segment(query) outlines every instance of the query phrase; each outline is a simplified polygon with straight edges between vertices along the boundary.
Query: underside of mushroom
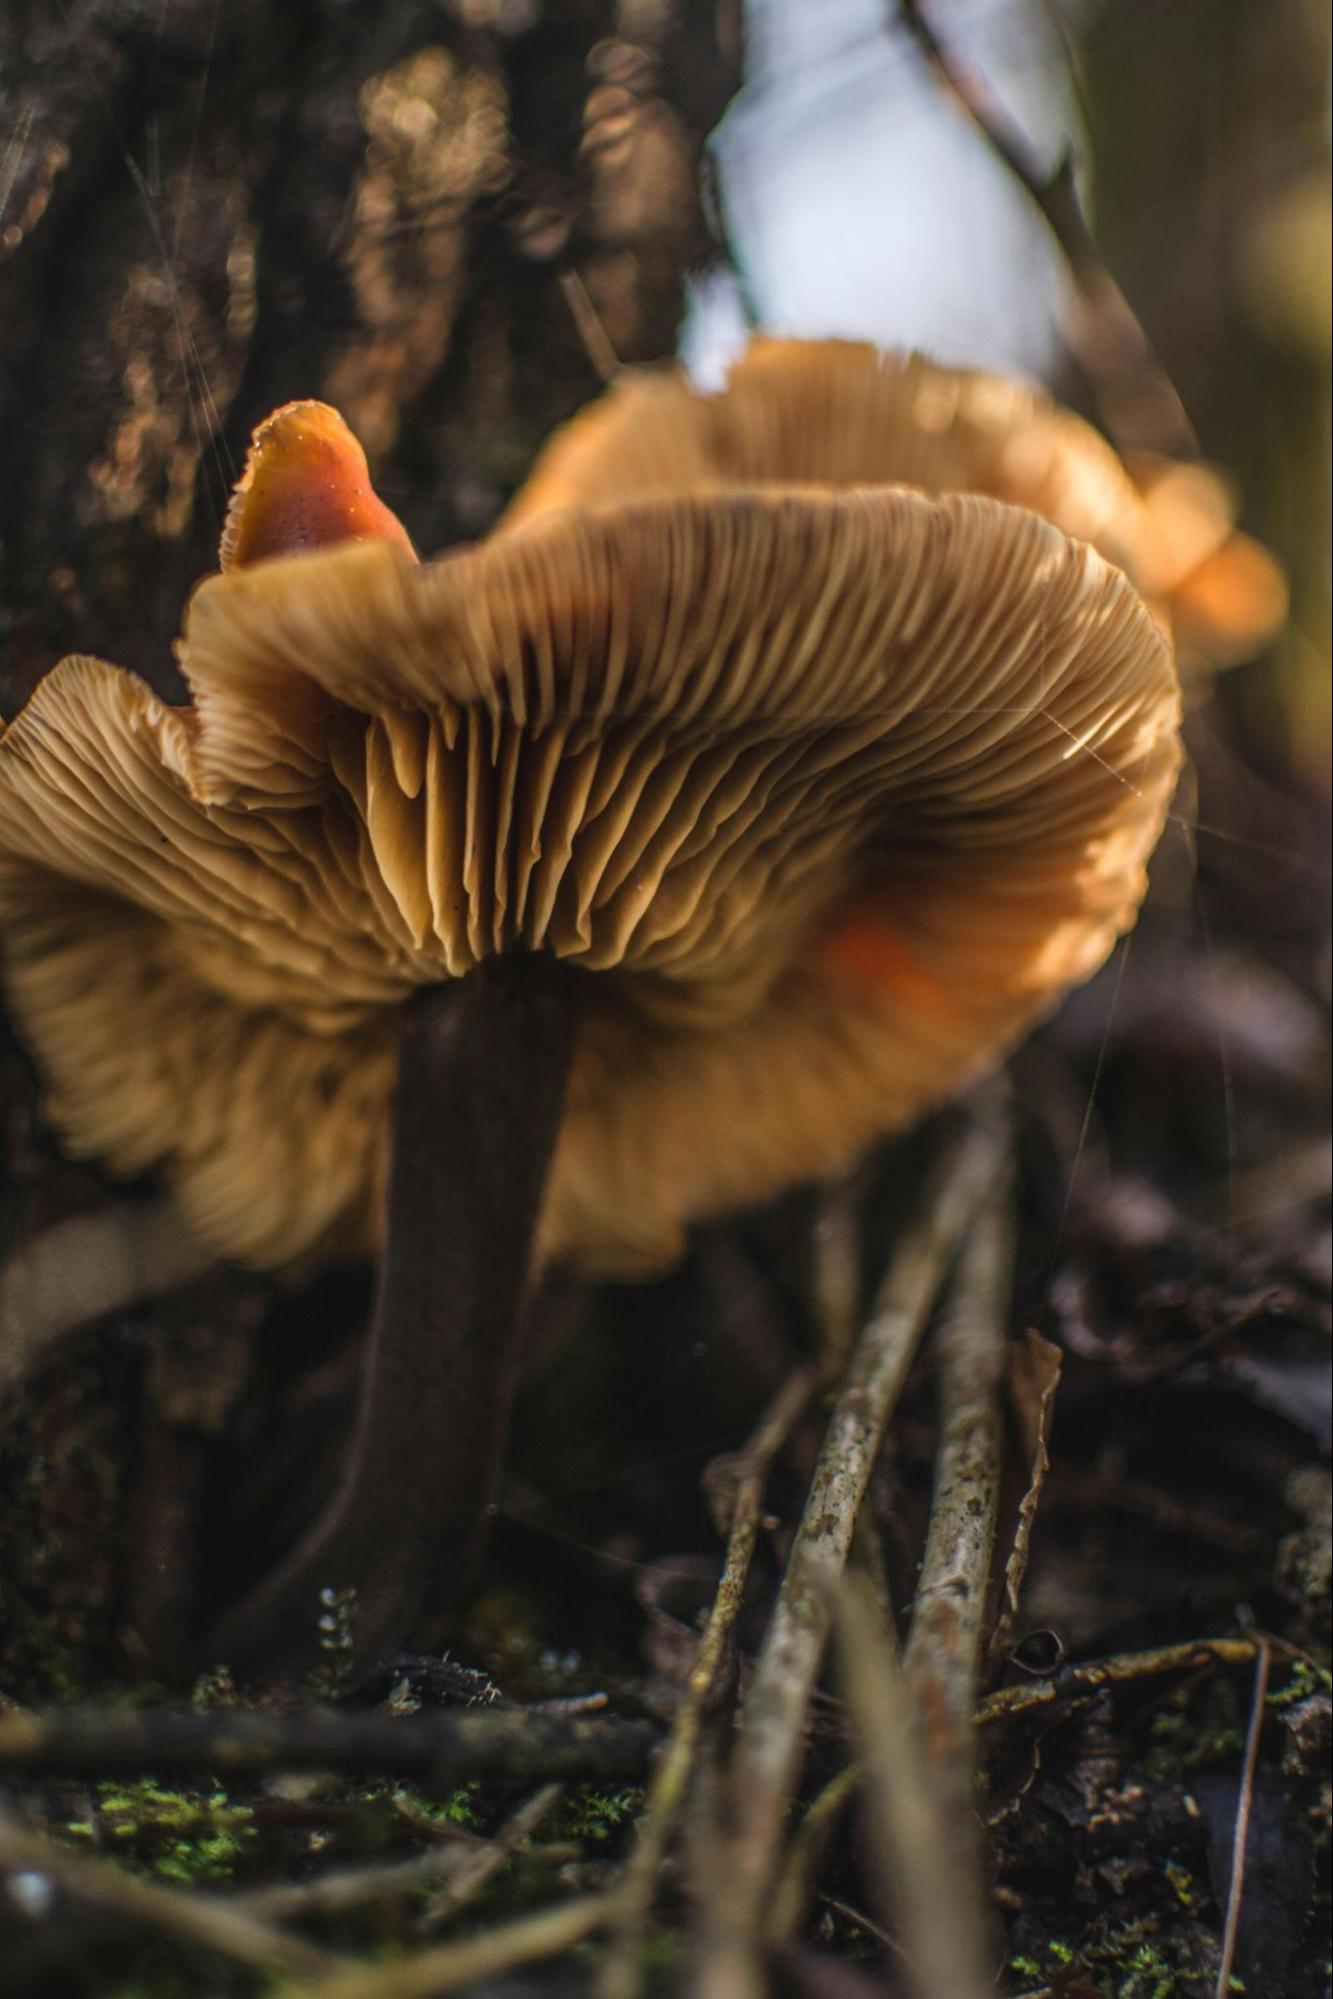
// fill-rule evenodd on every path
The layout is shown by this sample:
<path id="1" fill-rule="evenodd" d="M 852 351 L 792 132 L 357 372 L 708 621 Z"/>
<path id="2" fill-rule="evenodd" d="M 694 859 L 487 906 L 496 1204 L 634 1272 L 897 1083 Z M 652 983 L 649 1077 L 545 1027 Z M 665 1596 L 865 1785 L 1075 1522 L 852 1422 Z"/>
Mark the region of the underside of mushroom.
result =
<path id="1" fill-rule="evenodd" d="M 832 1169 L 959 1089 L 1099 964 L 1136 913 L 1177 770 L 1178 691 L 1167 645 L 1123 573 L 1031 511 L 976 495 L 770 486 L 662 495 L 612 507 L 546 511 L 476 549 L 420 565 L 363 485 L 364 461 L 346 434 L 296 405 L 268 441 L 300 462 L 252 467 L 253 519 L 233 509 L 226 570 L 194 593 L 179 654 L 193 704 L 169 710 L 133 677 L 92 659 L 65 661 L 0 738 L 0 915 L 7 996 L 47 1078 L 51 1116 L 72 1147 L 121 1171 L 164 1170 L 197 1231 L 223 1254 L 269 1265 L 312 1254 L 382 1253 L 359 1424 L 342 1485 L 303 1543 L 223 1630 L 228 1656 L 301 1658 L 314 1646 L 321 1588 L 357 1590 L 362 1661 L 458 1586 L 492 1494 L 532 1273 L 554 1262 L 590 1275 L 653 1271 L 678 1255 L 688 1225 Z M 302 452 L 322 454 L 318 516 L 338 545 L 309 550 Z"/>

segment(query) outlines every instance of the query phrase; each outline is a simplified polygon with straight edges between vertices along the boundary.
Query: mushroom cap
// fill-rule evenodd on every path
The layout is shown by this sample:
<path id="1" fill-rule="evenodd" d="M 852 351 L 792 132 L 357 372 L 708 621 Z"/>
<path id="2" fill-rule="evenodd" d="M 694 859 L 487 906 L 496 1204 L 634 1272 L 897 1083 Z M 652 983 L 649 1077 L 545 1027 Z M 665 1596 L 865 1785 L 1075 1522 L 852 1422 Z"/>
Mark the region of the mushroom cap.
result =
<path id="1" fill-rule="evenodd" d="M 255 430 L 243 473 L 233 490 L 221 539 L 220 566 L 225 570 L 350 539 L 387 538 L 412 555 L 411 543 L 401 523 L 373 490 L 363 448 L 338 412 L 326 404 L 306 399 L 279 407 Z"/>
<path id="2" fill-rule="evenodd" d="M 628 372 L 553 437 L 505 515 L 500 531 L 511 531 L 552 510 L 780 482 L 834 488 L 906 483 L 932 493 L 975 492 L 1029 508 L 1117 563 L 1173 629 L 1181 667 L 1224 664 L 1252 655 L 1283 621 L 1287 597 L 1280 571 L 1260 544 L 1234 532 L 1234 498 L 1224 477 L 1205 464 L 1177 464 L 1141 452 L 1127 465 L 1091 426 L 1024 381 L 938 366 L 921 356 L 886 353 L 866 343 L 756 337 L 733 365 L 720 393 L 701 393 L 679 367 Z"/>
<path id="3" fill-rule="evenodd" d="M 179 655 L 194 703 L 171 710 L 134 677 L 91 658 L 64 661 L 0 738 L 0 934 L 7 994 L 48 1081 L 50 1113 L 72 1147 L 125 1173 L 163 1166 L 197 1229 L 223 1252 L 260 1263 L 373 1247 L 379 1230 L 396 1041 L 405 997 L 514 948 L 546 951 L 594 973 L 540 1229 L 540 1251 L 594 1273 L 644 1271 L 670 1261 L 691 1218 L 745 1204 L 842 1163 L 982 1071 L 1104 957 L 1136 912 L 1177 769 L 1178 691 L 1167 647 L 1124 575 L 1032 514 L 979 497 L 765 491 L 665 499 L 551 520 L 419 567 L 389 538 L 234 567 L 195 590 Z"/>

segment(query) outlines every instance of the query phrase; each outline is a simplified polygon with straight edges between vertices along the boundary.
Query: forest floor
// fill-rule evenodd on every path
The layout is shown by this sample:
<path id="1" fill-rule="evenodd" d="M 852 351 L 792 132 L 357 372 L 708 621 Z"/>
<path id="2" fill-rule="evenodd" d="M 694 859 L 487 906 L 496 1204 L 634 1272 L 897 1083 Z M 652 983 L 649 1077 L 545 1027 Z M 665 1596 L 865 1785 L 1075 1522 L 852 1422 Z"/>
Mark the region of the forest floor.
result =
<path id="1" fill-rule="evenodd" d="M 4 1422 L 0 1653 L 0 1961 L 12 1999 L 154 1999 L 273 1990 L 386 1999 L 451 1990 L 539 1994 L 742 1991 L 726 1967 L 764 1964 L 777 1992 L 906 1994 L 971 1928 L 1002 1993 L 1025 1999 L 1206 1999 L 1217 1990 L 1291 1999 L 1328 1991 L 1330 1675 L 1328 934 L 1325 806 L 1246 763 L 1218 705 L 1191 725 L 1199 833 L 1171 827 L 1133 944 L 1011 1063 L 1007 1138 L 984 1103 L 968 1129 L 1015 1155 L 1013 1303 L 962 1297 L 995 1330 L 990 1369 L 935 1323 L 911 1358 L 863 1503 L 831 1485 L 827 1517 L 798 1523 L 848 1359 L 855 1374 L 922 1256 L 922 1217 L 961 1123 L 955 1112 L 868 1163 L 851 1183 L 697 1235 L 684 1268 L 659 1284 L 550 1299 L 553 1336 L 525 1388 L 485 1574 L 446 1659 L 399 1656 L 359 1689 L 340 1681 L 335 1611 L 320 1684 L 239 1692 L 223 1668 L 186 1689 L 157 1678 L 143 1636 L 173 1591 L 221 1599 L 283 1538 L 345 1421 L 369 1283 L 354 1271 L 296 1290 L 228 1271 L 78 1332 L 13 1395 Z M 941 1416 L 959 1418 L 959 1383 L 975 1392 L 974 1437 L 1003 1436 L 1003 1467 L 963 1467 L 997 1517 L 993 1585 L 967 1567 L 954 1601 L 980 1618 L 986 1663 L 975 1717 L 980 1773 L 970 1789 L 971 1728 L 951 1714 L 967 1634 L 928 1628 L 919 1568 L 940 1486 Z M 9 1228 L 42 1226 L 72 1199 L 21 1056 L 8 1049 Z M 842 1533 L 864 1585 L 788 1606 L 787 1666 L 763 1640 L 793 1549 L 817 1568 Z M 833 1615 L 837 1635 L 818 1678 L 802 1683 L 802 1646 Z M 1001 1172 L 960 1231 L 1006 1225 Z M 875 1626 L 887 1609 L 908 1649 L 905 1669 Z M 932 1297 L 950 1259 L 946 1239 L 926 1253 Z M 790 1809 L 777 1763 L 796 1757 Z"/>

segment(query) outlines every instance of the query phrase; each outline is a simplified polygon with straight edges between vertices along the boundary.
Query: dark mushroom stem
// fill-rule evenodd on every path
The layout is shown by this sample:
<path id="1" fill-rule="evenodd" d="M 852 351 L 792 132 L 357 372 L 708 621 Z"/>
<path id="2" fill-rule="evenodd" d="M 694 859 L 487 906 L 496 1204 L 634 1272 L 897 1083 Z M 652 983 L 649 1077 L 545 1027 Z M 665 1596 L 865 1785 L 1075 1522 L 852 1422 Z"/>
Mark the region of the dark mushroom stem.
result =
<path id="1" fill-rule="evenodd" d="M 210 1659 L 250 1673 L 291 1670 L 335 1658 L 355 1676 L 455 1602 L 476 1564 L 494 1498 L 522 1350 L 532 1239 L 560 1121 L 583 984 L 580 975 L 545 955 L 515 955 L 487 963 L 457 985 L 425 989 L 406 1006 L 395 1095 L 385 1237 L 353 1438 L 341 1482 L 329 1505 L 286 1559 L 213 1630 L 205 1648 Z"/>

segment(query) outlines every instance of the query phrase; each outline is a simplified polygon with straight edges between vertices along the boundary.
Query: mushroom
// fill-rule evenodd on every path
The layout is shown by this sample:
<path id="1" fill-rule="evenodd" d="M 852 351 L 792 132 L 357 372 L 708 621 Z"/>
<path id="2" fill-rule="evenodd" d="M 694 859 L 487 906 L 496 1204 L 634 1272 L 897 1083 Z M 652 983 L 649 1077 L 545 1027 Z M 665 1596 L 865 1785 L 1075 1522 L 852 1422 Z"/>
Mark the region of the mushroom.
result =
<path id="1" fill-rule="evenodd" d="M 462 1583 L 491 1496 L 519 1357 L 524 1285 L 552 1262 L 592 1275 L 652 1272 L 679 1255 L 687 1224 L 836 1168 L 985 1069 L 1104 958 L 1135 915 L 1178 767 L 1178 692 L 1168 647 L 1124 574 L 1029 511 L 972 495 L 932 498 L 918 491 L 717 490 L 538 518 L 479 547 L 417 565 L 393 519 L 365 502 L 359 451 L 331 414 L 296 405 L 263 431 L 229 522 L 224 571 L 195 589 L 178 654 L 193 704 L 170 709 L 129 673 L 84 657 L 57 666 L 0 738 L 0 923 L 5 991 L 45 1078 L 50 1116 L 71 1148 L 124 1174 L 160 1168 L 197 1231 L 223 1254 L 270 1266 L 315 1254 L 379 1250 L 380 1274 L 357 1432 L 341 1488 L 301 1545 L 209 1642 L 234 1664 L 277 1664 L 313 1654 L 321 1590 L 356 1589 L 355 1660 L 365 1664 Z"/>
<path id="2" fill-rule="evenodd" d="M 941 367 L 920 356 L 888 354 L 862 342 L 753 338 L 718 394 L 701 394 L 679 368 L 630 371 L 554 436 L 507 513 L 503 526 L 510 530 L 554 509 L 778 482 L 841 488 L 902 482 L 932 492 L 977 492 L 1030 508 L 1121 566 L 1172 629 L 1181 668 L 1224 665 L 1252 655 L 1276 630 L 1285 614 L 1286 594 L 1280 571 L 1260 544 L 1234 531 L 1234 500 L 1222 475 L 1204 464 L 1179 464 L 1140 452 L 1127 465 L 1092 427 L 1024 381 Z"/>

